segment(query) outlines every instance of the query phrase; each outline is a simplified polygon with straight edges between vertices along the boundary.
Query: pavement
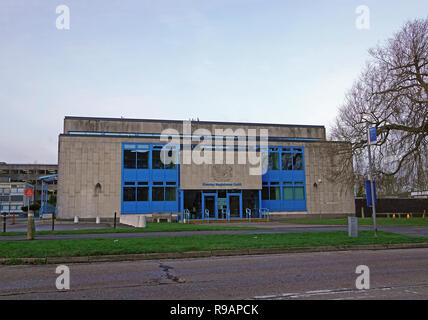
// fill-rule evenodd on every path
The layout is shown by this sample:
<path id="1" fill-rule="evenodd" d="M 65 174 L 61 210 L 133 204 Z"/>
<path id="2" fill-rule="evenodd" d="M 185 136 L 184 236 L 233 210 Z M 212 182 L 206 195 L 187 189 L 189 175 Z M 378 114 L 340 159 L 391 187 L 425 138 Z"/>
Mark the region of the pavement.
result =
<path id="1" fill-rule="evenodd" d="M 268 299 L 282 300 L 333 299 L 408 299 L 413 300 L 428 299 L 428 249 L 419 249 L 364 251 L 352 251 L 295 253 L 253 256 L 208 257 L 204 258 L 74 264 L 67 264 L 70 271 L 70 290 L 56 290 L 55 283 L 57 278 L 56 265 L 40 265 L 0 266 L 0 299 L 10 300 L 39 299 L 99 299 L 116 300 L 139 299 L 184 300 L 195 299 L 199 300 L 216 299 L 246 299 L 254 301 Z M 357 273 L 356 267 L 363 264 L 369 268 L 369 279 L 370 289 L 360 290 L 356 288 Z"/>
<path id="2" fill-rule="evenodd" d="M 221 224 L 225 226 L 248 226 L 259 228 L 259 230 L 235 230 L 213 231 L 188 231 L 166 232 L 149 232 L 127 233 L 86 234 L 60 235 L 36 235 L 35 240 L 59 240 L 82 239 L 107 238 L 121 239 L 126 238 L 138 238 L 159 237 L 182 236 L 209 235 L 251 234 L 266 234 L 289 233 L 312 232 L 347 231 L 347 226 L 335 226 L 305 225 L 282 223 L 243 223 L 235 224 L 232 223 L 228 224 Z M 378 230 L 413 236 L 419 236 L 428 237 L 428 227 L 412 226 L 380 226 Z M 99 228 L 108 228 L 112 226 L 108 224 L 104 225 L 88 224 L 57 224 L 54 230 L 75 230 Z M 0 241 L 16 241 L 27 240 L 25 235 L 17 236 L 0 236 Z M 50 230 L 49 225 L 36 225 L 36 231 L 46 230 Z M 359 226 L 359 230 L 372 230 L 371 226 Z M 26 227 L 22 230 L 26 231 Z"/>

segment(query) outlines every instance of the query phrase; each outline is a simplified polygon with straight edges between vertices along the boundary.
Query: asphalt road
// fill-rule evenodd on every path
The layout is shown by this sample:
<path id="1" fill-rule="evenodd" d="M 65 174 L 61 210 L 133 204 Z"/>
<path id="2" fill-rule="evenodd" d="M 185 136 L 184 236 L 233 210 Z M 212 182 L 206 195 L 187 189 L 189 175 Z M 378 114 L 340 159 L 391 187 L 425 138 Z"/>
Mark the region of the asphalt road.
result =
<path id="1" fill-rule="evenodd" d="M 58 291 L 55 286 L 57 274 L 55 272 L 56 265 L 21 266 L 0 266 L 0 299 L 160 299 L 164 300 L 189 299 L 355 299 L 428 299 L 428 249 L 406 249 L 398 250 L 331 252 L 202 258 L 194 259 L 82 264 L 70 264 L 70 290 Z M 355 272 L 358 265 L 367 265 L 370 269 L 370 290 L 356 290 L 355 282 L 358 276 Z"/>

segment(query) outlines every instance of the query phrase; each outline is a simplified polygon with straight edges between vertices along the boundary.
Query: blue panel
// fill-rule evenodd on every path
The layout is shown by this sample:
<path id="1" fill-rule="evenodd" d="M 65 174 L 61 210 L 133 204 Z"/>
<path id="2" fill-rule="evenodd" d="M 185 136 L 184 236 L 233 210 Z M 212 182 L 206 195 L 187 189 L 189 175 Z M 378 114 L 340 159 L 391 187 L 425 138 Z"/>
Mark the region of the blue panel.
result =
<path id="1" fill-rule="evenodd" d="M 306 211 L 306 201 L 304 200 L 296 200 L 292 201 L 294 202 L 294 211 Z"/>
<path id="2" fill-rule="evenodd" d="M 302 182 L 306 181 L 305 180 L 305 171 L 303 170 L 294 170 L 293 173 L 293 181 Z"/>
<path id="3" fill-rule="evenodd" d="M 156 169 L 151 171 L 152 175 L 152 181 L 164 181 L 165 177 L 164 170 Z"/>
<path id="4" fill-rule="evenodd" d="M 149 213 L 151 212 L 150 207 L 150 202 L 148 201 L 140 201 L 136 202 L 136 213 Z"/>
<path id="5" fill-rule="evenodd" d="M 122 202 L 123 208 L 124 213 L 129 213 L 133 214 L 136 213 L 137 206 L 135 201 L 130 201 L 132 202 Z"/>
<path id="6" fill-rule="evenodd" d="M 136 180 L 139 181 L 149 181 L 150 179 L 150 170 L 145 169 L 141 169 L 139 170 L 135 170 L 136 172 Z"/>
<path id="7" fill-rule="evenodd" d="M 171 170 L 163 170 L 164 172 L 165 181 L 172 182 L 178 182 L 178 170 L 174 170 L 170 169 Z"/>
<path id="8" fill-rule="evenodd" d="M 137 170 L 133 169 L 123 169 L 123 174 L 122 178 L 123 182 L 126 181 L 136 181 L 137 179 Z"/>

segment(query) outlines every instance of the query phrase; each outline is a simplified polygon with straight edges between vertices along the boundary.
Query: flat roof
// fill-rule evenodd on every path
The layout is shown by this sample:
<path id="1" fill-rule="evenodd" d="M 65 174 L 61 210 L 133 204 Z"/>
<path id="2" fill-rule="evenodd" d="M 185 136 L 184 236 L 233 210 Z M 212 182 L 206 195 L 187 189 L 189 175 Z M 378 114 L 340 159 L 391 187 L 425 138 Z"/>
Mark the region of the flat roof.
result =
<path id="1" fill-rule="evenodd" d="M 305 125 L 287 124 L 265 123 L 240 122 L 213 121 L 191 120 L 193 122 L 207 124 L 242 125 L 265 126 L 291 127 L 316 128 L 321 128 L 325 129 L 325 126 L 321 125 Z M 176 120 L 154 119 L 146 119 L 124 118 L 117 118 L 95 117 L 89 117 L 69 116 L 65 116 L 65 120 L 90 120 L 113 121 L 119 121 L 142 122 L 154 122 L 177 123 L 181 123 L 184 121 L 190 121 L 188 120 Z"/>

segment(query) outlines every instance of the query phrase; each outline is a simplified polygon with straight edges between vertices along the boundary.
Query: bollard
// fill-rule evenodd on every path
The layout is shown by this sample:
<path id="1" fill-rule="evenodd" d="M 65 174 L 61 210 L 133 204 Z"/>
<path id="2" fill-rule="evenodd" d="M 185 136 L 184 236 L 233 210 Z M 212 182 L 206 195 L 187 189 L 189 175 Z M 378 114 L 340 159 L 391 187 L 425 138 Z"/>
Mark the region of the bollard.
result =
<path id="1" fill-rule="evenodd" d="M 138 227 L 141 228 L 145 228 L 146 226 L 146 217 L 144 216 L 140 216 L 138 220 Z"/>
<path id="2" fill-rule="evenodd" d="M 52 214 L 52 231 L 54 231 L 55 225 L 54 227 L 55 223 L 55 214 Z"/>
<path id="3" fill-rule="evenodd" d="M 96 219 L 96 224 L 100 224 L 100 217 L 97 216 Z"/>
<path id="4" fill-rule="evenodd" d="M 3 213 L 3 232 L 6 232 L 6 213 Z"/>
<path id="5" fill-rule="evenodd" d="M 15 223 L 15 215 L 13 212 L 12 219 L 12 225 L 16 224 Z"/>
<path id="6" fill-rule="evenodd" d="M 27 240 L 34 240 L 35 226 L 34 218 L 34 214 L 29 212 L 28 214 L 27 229 Z"/>
<path id="7" fill-rule="evenodd" d="M 116 214 L 117 214 L 115 211 L 114 216 L 114 229 L 116 229 Z"/>
<path id="8" fill-rule="evenodd" d="M 349 216 L 348 219 L 348 236 L 351 237 L 358 237 L 358 219 L 357 217 L 353 217 Z"/>

